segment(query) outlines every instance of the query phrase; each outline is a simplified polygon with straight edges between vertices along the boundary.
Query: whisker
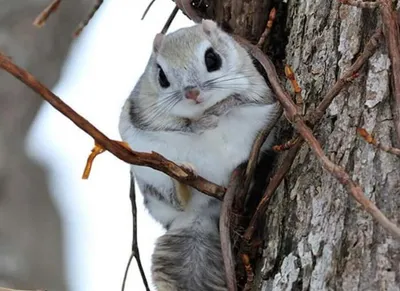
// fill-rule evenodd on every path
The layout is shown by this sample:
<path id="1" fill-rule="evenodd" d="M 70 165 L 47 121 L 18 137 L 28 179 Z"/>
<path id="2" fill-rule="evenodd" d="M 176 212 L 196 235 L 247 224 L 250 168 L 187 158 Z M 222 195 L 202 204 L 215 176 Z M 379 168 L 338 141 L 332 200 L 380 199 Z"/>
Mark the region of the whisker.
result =
<path id="1" fill-rule="evenodd" d="M 220 76 L 209 80 L 203 83 L 203 86 L 206 87 L 216 83 L 224 83 L 237 80 L 242 80 L 240 79 L 247 80 L 252 79 L 252 76 L 250 75 L 246 75 L 246 74 L 239 76 L 229 77 L 230 74 L 225 74 L 227 75 Z M 256 83 L 255 84 L 254 81 L 250 83 L 253 85 L 265 85 L 265 83 L 264 82 Z"/>
<path id="2" fill-rule="evenodd" d="M 225 86 L 217 85 L 217 84 L 209 87 L 209 89 L 218 90 L 240 91 L 241 91 L 245 88 L 238 86 Z M 246 92 L 245 97 L 246 97 L 251 100 L 255 100 L 258 98 L 254 98 L 254 94 L 255 95 L 261 99 L 262 99 L 266 98 L 258 92 L 254 90 L 251 89 L 252 86 L 251 85 L 249 89 L 247 85 L 246 87 Z"/>
<path id="3" fill-rule="evenodd" d="M 242 76 L 238 76 L 227 78 L 230 74 L 226 74 L 209 80 L 203 83 L 203 85 L 205 85 L 213 83 L 218 81 L 221 82 L 235 80 L 241 79 L 245 79 L 249 76 L 244 75 Z M 222 79 L 225 78 L 227 79 Z"/>
<path id="4" fill-rule="evenodd" d="M 180 92 L 176 92 L 176 93 L 169 95 L 165 97 L 161 100 L 158 100 L 144 110 L 143 114 L 146 122 L 153 122 L 166 113 L 170 112 L 175 105 L 180 101 Z"/>

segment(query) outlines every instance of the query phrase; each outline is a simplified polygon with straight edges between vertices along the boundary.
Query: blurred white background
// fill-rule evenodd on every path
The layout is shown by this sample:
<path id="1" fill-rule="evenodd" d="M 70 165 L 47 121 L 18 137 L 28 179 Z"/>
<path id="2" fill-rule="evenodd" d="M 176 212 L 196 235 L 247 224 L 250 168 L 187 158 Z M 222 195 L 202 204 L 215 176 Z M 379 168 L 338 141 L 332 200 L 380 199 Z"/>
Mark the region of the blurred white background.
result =
<path id="1" fill-rule="evenodd" d="M 131 211 L 129 197 L 129 166 L 106 152 L 96 158 L 89 180 L 82 180 L 81 177 L 87 157 L 94 144 L 92 139 L 61 114 L 47 104 L 44 104 L 30 132 L 27 144 L 29 154 L 48 168 L 53 199 L 60 212 L 64 227 L 65 254 L 67 271 L 66 278 L 71 291 L 120 290 L 125 266 L 130 255 L 131 237 Z M 53 91 L 73 108 L 111 138 L 119 140 L 118 120 L 121 107 L 144 69 L 150 55 L 153 38 L 162 28 L 174 6 L 172 1 L 156 1 L 144 21 L 140 20 L 148 1 L 114 0 L 105 2 L 75 43 L 65 64 L 61 80 Z M 144 210 L 141 194 L 137 191 L 139 246 L 145 270 L 150 280 L 150 260 L 156 238 L 162 234 L 163 230 Z M 133 261 L 127 284 L 127 290 L 145 291 L 135 263 Z M 192 24 L 187 18 L 179 13 L 170 28 L 169 32 Z"/>

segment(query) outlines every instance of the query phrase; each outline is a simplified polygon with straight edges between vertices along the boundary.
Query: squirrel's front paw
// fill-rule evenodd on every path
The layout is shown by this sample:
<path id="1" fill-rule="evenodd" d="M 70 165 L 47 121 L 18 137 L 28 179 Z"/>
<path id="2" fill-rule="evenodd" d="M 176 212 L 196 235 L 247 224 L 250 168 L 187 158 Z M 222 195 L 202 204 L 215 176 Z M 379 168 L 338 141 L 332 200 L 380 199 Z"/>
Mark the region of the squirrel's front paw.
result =
<path id="1" fill-rule="evenodd" d="M 209 115 L 202 117 L 199 121 L 199 122 L 203 127 L 207 129 L 211 129 L 217 127 L 219 121 L 219 117 L 215 115 Z"/>
<path id="2" fill-rule="evenodd" d="M 184 210 L 185 210 L 192 196 L 191 189 L 186 185 L 180 182 L 173 179 L 174 185 L 175 185 L 176 195 L 179 204 L 183 211 Z M 179 166 L 188 172 L 197 177 L 198 175 L 193 165 L 187 162 L 182 162 L 184 163 L 177 163 Z"/>
<path id="3" fill-rule="evenodd" d="M 183 168 L 187 171 L 191 173 L 195 176 L 199 176 L 198 175 L 195 169 L 194 165 L 190 164 L 192 163 L 185 162 L 181 162 L 183 163 L 178 163 L 178 165 L 182 168 Z"/>
<path id="4" fill-rule="evenodd" d="M 206 130 L 208 130 L 216 128 L 218 126 L 219 118 L 218 116 L 214 115 L 206 115 L 204 116 L 203 116 L 199 119 L 195 121 L 193 121 L 192 126 L 192 130 L 197 133 L 201 133 L 205 131 Z"/>

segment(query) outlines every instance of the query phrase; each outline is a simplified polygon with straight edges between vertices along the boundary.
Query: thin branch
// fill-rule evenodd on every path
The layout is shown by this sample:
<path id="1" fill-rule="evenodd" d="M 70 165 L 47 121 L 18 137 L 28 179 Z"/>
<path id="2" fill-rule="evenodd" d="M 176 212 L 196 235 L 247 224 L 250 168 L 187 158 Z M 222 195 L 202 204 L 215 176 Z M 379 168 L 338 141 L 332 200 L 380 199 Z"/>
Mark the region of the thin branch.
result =
<path id="1" fill-rule="evenodd" d="M 250 184 L 255 172 L 256 166 L 258 162 L 260 151 L 262 146 L 276 124 L 282 114 L 282 109 L 283 108 L 279 107 L 279 111 L 269 120 L 268 124 L 257 136 L 253 144 L 246 170 L 245 177 L 246 177 L 244 185 L 244 193 L 247 194 L 249 189 Z"/>
<path id="2" fill-rule="evenodd" d="M 175 6 L 169 17 L 166 22 L 161 32 L 162 34 L 166 34 L 172 22 L 176 16 L 176 15 L 179 10 L 178 6 Z"/>
<path id="3" fill-rule="evenodd" d="M 329 160 L 324 153 L 319 143 L 314 136 L 311 130 L 306 124 L 298 112 L 295 104 L 283 89 L 280 84 L 274 67 L 272 63 L 257 47 L 252 45 L 248 41 L 236 36 L 236 37 L 262 65 L 266 72 L 274 92 L 284 108 L 286 117 L 308 144 L 324 168 L 334 176 L 346 189 L 351 196 L 364 207 L 366 211 L 372 215 L 376 220 L 394 236 L 400 239 L 400 229 L 395 224 L 388 220 L 386 216 L 368 199 L 364 195 L 359 185 L 356 184 L 345 171 L 344 169 Z"/>
<path id="4" fill-rule="evenodd" d="M 61 0 L 55 0 L 47 6 L 36 18 L 32 24 L 40 28 L 45 24 L 48 18 L 52 13 L 56 11 L 59 6 L 59 5 L 61 2 Z"/>
<path id="5" fill-rule="evenodd" d="M 302 115 L 306 114 L 305 113 L 305 108 L 303 99 L 301 93 L 301 88 L 298 83 L 296 79 L 296 77 L 292 69 L 289 65 L 286 64 L 284 70 L 286 78 L 289 79 L 290 82 L 293 90 L 295 94 L 295 99 L 297 107 L 298 105 L 298 110 L 300 110 Z"/>
<path id="6" fill-rule="evenodd" d="M 263 67 L 267 75 L 270 82 L 275 95 L 285 110 L 286 114 L 290 114 L 290 116 L 297 114 L 297 110 L 295 105 L 288 94 L 283 90 L 280 84 L 274 67 L 272 63 L 266 55 L 256 46 L 252 44 L 247 40 L 240 36 L 236 35 L 232 35 L 234 39 L 244 47 L 245 47 L 250 54 L 258 60 Z"/>
<path id="7" fill-rule="evenodd" d="M 377 30 L 371 37 L 367 43 L 362 54 L 357 59 L 351 67 L 342 76 L 328 92 L 324 97 L 319 105 L 318 105 L 316 110 L 311 112 L 306 118 L 309 122 L 311 126 L 315 126 L 322 118 L 326 110 L 335 98 L 346 85 L 350 83 L 353 78 L 358 75 L 356 74 L 375 52 L 379 45 L 382 34 L 382 30 Z M 290 169 L 293 162 L 304 140 L 299 136 L 294 143 L 290 143 L 290 150 L 283 159 L 283 163 L 275 174 L 271 179 L 261 201 L 258 206 L 244 235 L 244 238 L 248 241 L 250 241 L 255 230 L 256 224 L 265 211 L 269 201 L 275 191 L 287 173 Z M 275 149 L 282 149 L 279 147 Z"/>
<path id="8" fill-rule="evenodd" d="M 156 0 L 152 0 L 147 7 L 142 16 L 141 20 L 144 20 L 145 17 L 152 6 Z"/>
<path id="9" fill-rule="evenodd" d="M 200 23 L 202 20 L 202 16 L 201 18 L 191 4 L 192 0 L 175 0 L 176 5 L 180 8 L 179 9 L 193 21 L 196 23 Z"/>
<path id="10" fill-rule="evenodd" d="M 92 167 L 93 162 L 96 157 L 100 154 L 104 153 L 105 151 L 105 149 L 100 145 L 95 142 L 95 145 L 92 150 L 90 155 L 88 157 L 86 165 L 83 172 L 82 179 L 87 179 L 89 178 Z M 131 149 L 128 143 L 120 141 L 115 141 L 130 151 L 131 151 Z"/>
<path id="11" fill-rule="evenodd" d="M 228 291 L 236 291 L 237 289 L 236 279 L 235 272 L 235 265 L 232 253 L 231 236 L 230 238 L 231 230 L 231 211 L 235 196 L 241 189 L 241 183 L 243 180 L 243 171 L 240 166 L 234 170 L 231 176 L 230 180 L 222 205 L 219 224 L 220 228 L 221 246 L 222 251 L 225 270 Z"/>
<path id="12" fill-rule="evenodd" d="M 283 161 L 277 171 L 270 180 L 261 200 L 257 207 L 255 212 L 246 230 L 244 235 L 244 239 L 249 242 L 252 239 L 257 223 L 263 214 L 264 214 L 270 200 L 270 199 L 279 185 L 290 169 L 293 162 L 300 148 L 301 148 L 302 142 L 300 142 L 290 149 L 282 160 Z"/>
<path id="13" fill-rule="evenodd" d="M 146 291 L 150 291 L 149 285 L 147 281 L 146 277 L 141 260 L 139 252 L 139 251 L 138 247 L 133 253 L 137 263 L 138 268 L 142 278 L 143 283 L 146 289 Z"/>
<path id="14" fill-rule="evenodd" d="M 358 0 L 340 0 L 341 3 L 346 5 L 353 6 L 360 8 L 369 9 L 374 9 L 378 7 L 379 3 L 377 2 L 368 1 Z"/>
<path id="15" fill-rule="evenodd" d="M 390 153 L 397 156 L 400 156 L 400 149 L 384 145 L 379 142 L 370 134 L 363 128 L 357 128 L 357 132 L 367 143 L 371 144 L 377 148 L 388 153 Z"/>
<path id="16" fill-rule="evenodd" d="M 303 120 L 298 120 L 296 123 L 296 128 L 306 141 L 325 169 L 329 172 L 342 184 L 355 200 L 361 204 L 365 209 L 369 213 L 385 228 L 395 237 L 400 240 L 400 229 L 393 223 L 378 209 L 376 205 L 365 196 L 360 186 L 352 180 L 348 173 L 341 167 L 337 165 L 330 161 L 328 157 L 324 154 L 323 150 L 320 144 L 314 136 L 310 128 L 306 126 Z"/>
<path id="17" fill-rule="evenodd" d="M 127 280 L 128 272 L 130 268 L 131 263 L 134 257 L 135 257 L 135 253 L 133 252 L 131 252 L 131 253 L 128 260 L 125 270 L 121 289 L 123 291 L 125 291 L 126 282 Z"/>
<path id="18" fill-rule="evenodd" d="M 85 20 L 80 23 L 74 33 L 74 37 L 75 37 L 79 36 L 82 31 L 88 24 L 100 7 L 103 3 L 103 0 L 96 0 L 96 3 Z"/>
<path id="19" fill-rule="evenodd" d="M 314 111 L 309 114 L 305 119 L 310 123 L 314 125 L 318 123 L 322 119 L 327 109 L 330 105 L 334 99 L 341 91 L 346 85 L 350 84 L 353 79 L 357 77 L 357 73 L 361 68 L 376 51 L 380 43 L 382 35 L 382 30 L 378 29 L 371 37 L 367 43 L 362 54 L 359 56 L 352 66 L 348 69 L 328 92 Z"/>
<path id="20" fill-rule="evenodd" d="M 261 49 L 263 45 L 264 45 L 269 34 L 271 30 L 276 17 L 276 8 L 272 8 L 269 14 L 269 16 L 266 27 L 259 40 L 257 44 L 257 48 L 258 47 Z"/>
<path id="21" fill-rule="evenodd" d="M 241 256 L 242 262 L 245 268 L 246 274 L 246 283 L 244 287 L 243 291 L 249 291 L 251 290 L 254 279 L 254 273 L 252 268 L 250 262 L 249 256 L 246 254 L 241 254 Z"/>
<path id="22" fill-rule="evenodd" d="M 276 114 L 268 123 L 266 127 L 258 134 L 253 144 L 252 149 L 250 153 L 245 175 L 244 189 L 240 193 L 245 197 L 239 197 L 240 195 L 236 198 L 237 203 L 243 204 L 245 198 L 248 193 L 251 182 L 253 178 L 256 167 L 258 161 L 261 148 L 270 133 L 279 119 L 283 112 L 281 106 Z M 267 22 L 266 28 L 264 32 L 261 36 L 257 44 L 260 49 L 264 44 L 271 29 L 274 21 L 276 17 L 276 9 L 272 8 L 269 14 L 269 18 Z M 239 209 L 242 209 L 243 205 L 237 205 Z"/>
<path id="23" fill-rule="evenodd" d="M 82 177 L 82 179 L 88 179 L 91 171 L 93 162 L 94 160 L 97 156 L 105 151 L 106 150 L 96 143 L 95 144 L 95 145 L 91 152 L 91 153 L 88 157 L 87 161 Z"/>
<path id="24" fill-rule="evenodd" d="M 397 141 L 400 146 L 400 35 L 398 23 L 398 16 L 397 12 L 393 8 L 393 4 L 392 0 L 379 0 L 380 6 L 381 17 L 384 27 L 384 32 L 390 60 L 391 61 L 392 93 L 394 100 L 393 112 L 395 129 L 397 134 Z"/>
<path id="25" fill-rule="evenodd" d="M 132 240 L 131 251 L 134 252 L 138 249 L 137 228 L 137 213 L 136 198 L 135 183 L 135 179 L 133 174 L 131 170 L 130 172 L 130 187 L 129 196 L 131 204 L 132 220 Z"/>
<path id="26" fill-rule="evenodd" d="M 299 143 L 301 137 L 297 135 L 297 136 L 291 139 L 283 144 L 276 145 L 272 147 L 272 151 L 273 150 L 277 152 L 281 152 L 286 151 L 290 149 L 295 146 L 295 145 Z"/>
<path id="27" fill-rule="evenodd" d="M 141 275 L 143 283 L 146 289 L 146 291 L 150 291 L 149 285 L 142 265 L 140 255 L 138 244 L 137 233 L 137 212 L 136 201 L 135 180 L 133 175 L 131 171 L 130 174 L 130 197 L 132 217 L 132 237 L 131 254 L 126 267 L 122 287 L 122 291 L 124 291 L 128 273 L 133 256 L 135 257 L 139 271 Z"/>
<path id="28" fill-rule="evenodd" d="M 163 172 L 169 176 L 202 192 L 210 196 L 217 198 L 221 200 L 225 192 L 225 188 L 215 184 L 199 176 L 194 175 L 156 152 L 147 153 L 143 153 L 130 150 L 125 147 L 118 142 L 111 140 L 79 114 L 66 104 L 46 87 L 42 84 L 32 75 L 25 70 L 19 67 L 0 53 L 0 67 L 21 81 L 33 90 L 40 95 L 56 109 L 73 122 L 81 129 L 91 136 L 95 141 L 98 144 L 118 158 L 130 164 L 150 167 L 156 170 Z"/>
<path id="29" fill-rule="evenodd" d="M 282 113 L 282 109 L 280 106 L 279 109 L 275 115 L 269 121 L 267 125 L 257 136 L 253 144 L 252 149 L 250 153 L 245 175 L 244 189 L 241 193 L 244 197 L 237 197 L 237 201 L 240 203 L 243 203 L 245 197 L 248 193 L 249 188 L 251 182 L 253 178 L 255 169 L 258 162 L 260 151 L 263 144 L 270 133 L 275 126 Z M 277 9 L 273 8 L 270 13 L 266 28 L 259 40 L 257 46 L 261 48 L 264 44 L 270 30 L 271 29 L 276 16 L 276 10 Z M 239 204 L 240 209 L 241 208 Z"/>

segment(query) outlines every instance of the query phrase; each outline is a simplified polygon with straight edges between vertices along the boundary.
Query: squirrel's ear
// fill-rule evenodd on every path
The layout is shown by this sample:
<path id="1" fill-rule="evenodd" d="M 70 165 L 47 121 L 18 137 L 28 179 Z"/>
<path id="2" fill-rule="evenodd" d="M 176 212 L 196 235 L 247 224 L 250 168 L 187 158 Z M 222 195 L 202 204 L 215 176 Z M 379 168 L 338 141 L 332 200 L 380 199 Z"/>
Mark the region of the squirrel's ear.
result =
<path id="1" fill-rule="evenodd" d="M 202 22 L 202 27 L 204 32 L 209 35 L 213 32 L 218 28 L 217 23 L 211 20 L 205 19 L 203 19 Z"/>
<path id="2" fill-rule="evenodd" d="M 160 50 L 162 43 L 164 39 L 164 34 L 160 33 L 157 33 L 153 41 L 153 49 L 156 53 L 157 52 Z"/>

